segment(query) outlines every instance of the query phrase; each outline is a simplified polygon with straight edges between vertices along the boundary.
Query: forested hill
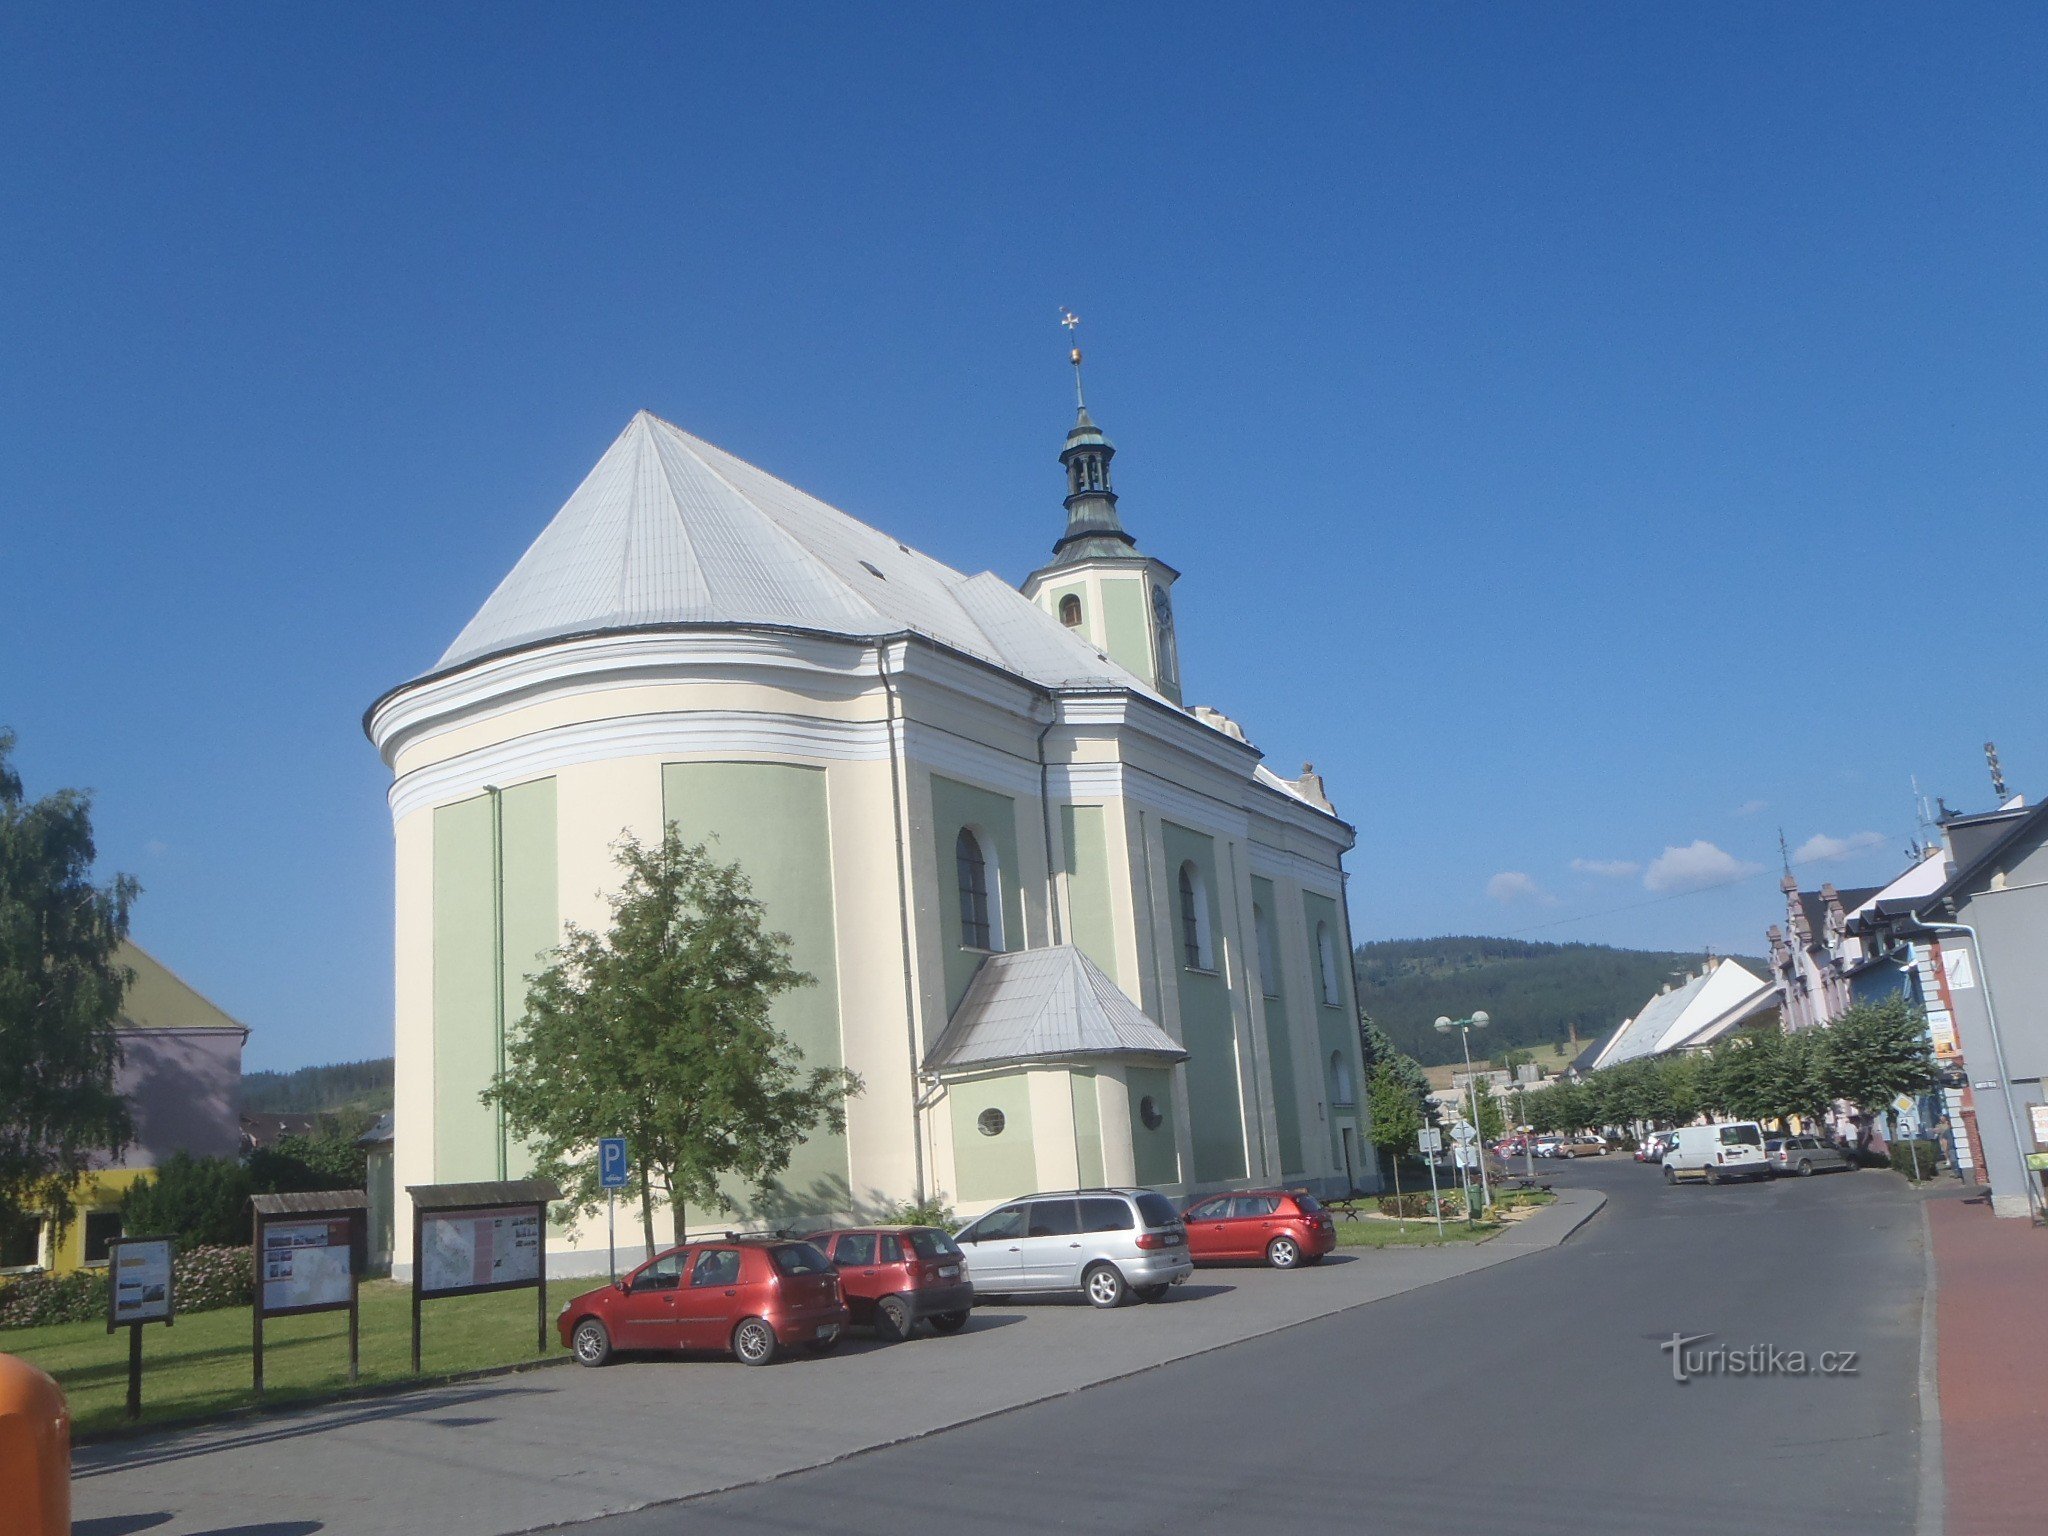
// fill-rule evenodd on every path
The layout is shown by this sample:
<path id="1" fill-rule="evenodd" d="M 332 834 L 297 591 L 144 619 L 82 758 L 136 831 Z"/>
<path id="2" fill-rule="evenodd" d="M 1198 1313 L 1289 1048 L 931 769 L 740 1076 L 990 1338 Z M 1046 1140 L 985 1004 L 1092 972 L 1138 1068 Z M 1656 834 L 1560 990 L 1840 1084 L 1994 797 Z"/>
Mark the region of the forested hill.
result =
<path id="1" fill-rule="evenodd" d="M 311 1066 L 288 1072 L 256 1071 L 242 1077 L 242 1109 L 274 1113 L 307 1113 L 342 1109 L 389 1110 L 393 1101 L 394 1061 L 388 1057 L 363 1061 Z"/>
<path id="2" fill-rule="evenodd" d="M 1453 936 L 1372 942 L 1358 946 L 1354 959 L 1362 1005 L 1398 1047 L 1428 1066 L 1461 1058 L 1458 1036 L 1437 1034 L 1432 1025 L 1437 1016 L 1463 1017 L 1481 1009 L 1493 1016 L 1490 1028 L 1472 1040 L 1474 1057 L 1564 1040 L 1575 1025 L 1581 1043 L 1588 1043 L 1631 1016 L 1676 973 L 1700 969 L 1704 954 L 1624 950 L 1596 944 L 1531 942 L 1500 938 Z M 1759 976 L 1766 974 L 1763 961 L 1735 956 Z"/>

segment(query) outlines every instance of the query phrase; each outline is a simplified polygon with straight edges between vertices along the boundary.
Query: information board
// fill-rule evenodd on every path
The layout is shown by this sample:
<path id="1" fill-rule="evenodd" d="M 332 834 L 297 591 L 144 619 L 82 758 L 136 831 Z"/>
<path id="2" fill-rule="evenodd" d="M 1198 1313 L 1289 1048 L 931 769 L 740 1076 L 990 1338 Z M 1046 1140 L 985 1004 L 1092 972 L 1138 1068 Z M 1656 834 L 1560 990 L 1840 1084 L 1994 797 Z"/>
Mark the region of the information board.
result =
<path id="1" fill-rule="evenodd" d="M 427 1295 L 534 1284 L 540 1279 L 541 1211 L 537 1208 L 499 1208 L 495 1209 L 435 1210 L 421 1212 L 420 1291 Z"/>
<path id="2" fill-rule="evenodd" d="M 352 1219 L 344 1216 L 302 1220 L 269 1220 L 262 1224 L 261 1282 L 263 1311 L 272 1314 L 349 1306 L 353 1297 Z"/>
<path id="3" fill-rule="evenodd" d="M 171 1320 L 173 1304 L 172 1244 L 169 1238 L 121 1239 L 110 1245 L 110 1326 Z"/>

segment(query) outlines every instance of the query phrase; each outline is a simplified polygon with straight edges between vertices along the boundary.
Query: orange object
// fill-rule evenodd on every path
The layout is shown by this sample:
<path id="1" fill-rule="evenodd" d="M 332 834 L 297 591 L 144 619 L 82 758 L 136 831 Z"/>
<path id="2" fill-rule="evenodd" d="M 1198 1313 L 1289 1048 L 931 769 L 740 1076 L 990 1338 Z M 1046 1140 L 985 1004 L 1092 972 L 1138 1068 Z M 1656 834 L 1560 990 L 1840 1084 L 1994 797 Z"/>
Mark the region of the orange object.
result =
<path id="1" fill-rule="evenodd" d="M 0 1354 L 0 1488 L 8 1492 L 0 1502 L 0 1536 L 68 1536 L 70 1525 L 70 1418 L 64 1394 L 54 1379 L 39 1368 L 15 1356 Z"/>

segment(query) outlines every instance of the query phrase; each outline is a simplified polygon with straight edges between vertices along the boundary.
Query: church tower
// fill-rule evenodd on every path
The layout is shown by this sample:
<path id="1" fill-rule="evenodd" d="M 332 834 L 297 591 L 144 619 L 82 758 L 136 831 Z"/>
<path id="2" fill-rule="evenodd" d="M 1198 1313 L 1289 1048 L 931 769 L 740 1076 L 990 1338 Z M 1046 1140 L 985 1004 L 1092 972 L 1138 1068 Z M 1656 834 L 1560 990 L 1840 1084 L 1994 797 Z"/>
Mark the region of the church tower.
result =
<path id="1" fill-rule="evenodd" d="M 1058 458 L 1066 475 L 1066 529 L 1054 545 L 1052 562 L 1029 575 L 1022 587 L 1024 595 L 1085 638 L 1090 644 L 1178 705 L 1182 699 L 1171 589 L 1179 573 L 1162 561 L 1143 553 L 1120 521 L 1110 468 L 1116 449 L 1089 415 L 1082 384 L 1082 352 L 1075 346 L 1070 357 L 1075 376 L 1077 416 Z M 1079 320 L 1068 312 L 1061 322 L 1072 329 Z"/>

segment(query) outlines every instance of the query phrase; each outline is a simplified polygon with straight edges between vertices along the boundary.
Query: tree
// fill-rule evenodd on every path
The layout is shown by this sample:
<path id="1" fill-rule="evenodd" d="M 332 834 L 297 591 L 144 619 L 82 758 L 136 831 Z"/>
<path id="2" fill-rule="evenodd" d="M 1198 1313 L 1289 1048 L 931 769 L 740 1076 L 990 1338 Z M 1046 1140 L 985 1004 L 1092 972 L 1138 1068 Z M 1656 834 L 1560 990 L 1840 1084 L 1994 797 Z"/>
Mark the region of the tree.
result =
<path id="1" fill-rule="evenodd" d="M 1472 1093 L 1477 1103 L 1477 1124 L 1481 1145 L 1491 1145 L 1505 1133 L 1505 1114 L 1500 1100 L 1486 1082 L 1475 1083 Z"/>
<path id="2" fill-rule="evenodd" d="M 1423 1111 L 1395 1063 L 1390 1060 L 1381 1063 L 1373 1073 L 1368 1086 L 1369 1133 L 1375 1148 L 1391 1158 L 1395 1171 L 1397 1195 L 1399 1160 L 1416 1144 L 1418 1133 L 1424 1126 Z"/>
<path id="3" fill-rule="evenodd" d="M 1895 1128 L 1893 1099 L 1902 1094 L 1918 1094 L 1939 1081 L 1923 1012 L 1902 997 L 1895 996 L 1876 1003 L 1859 1004 L 1842 1013 L 1825 1032 L 1825 1044 L 1814 1048 L 1821 1066 L 1820 1076 L 1828 1097 L 1845 1100 L 1868 1114 L 1884 1113 L 1888 1133 Z"/>
<path id="4" fill-rule="evenodd" d="M 66 789 L 30 802 L 10 761 L 16 737 L 0 729 L 0 1221 L 14 1221 L 47 1209 L 60 1226 L 70 1210 L 68 1197 L 95 1152 L 119 1151 L 130 1135 L 128 1111 L 113 1082 L 119 1056 L 116 1022 L 132 972 L 115 960 L 140 886 L 123 874 L 98 887 L 89 879 L 96 856 L 88 792 Z"/>
<path id="5" fill-rule="evenodd" d="M 1429 1100 L 1430 1088 L 1426 1072 L 1415 1059 L 1399 1050 L 1380 1026 L 1362 1009 L 1359 1016 L 1360 1026 L 1361 1053 L 1368 1082 L 1375 1078 L 1383 1067 L 1390 1069 L 1403 1088 L 1414 1101 L 1418 1114 L 1425 1114 Z"/>
<path id="6" fill-rule="evenodd" d="M 523 1024 L 507 1044 L 507 1066 L 482 1097 L 502 1107 L 507 1128 L 533 1151 L 536 1174 L 560 1182 L 568 1208 L 585 1216 L 604 1206 L 590 1147 L 602 1134 L 627 1136 L 636 1167 L 628 1196 L 638 1196 L 647 1246 L 654 1248 L 653 1206 L 666 1200 L 681 1238 L 688 1203 L 726 1212 L 737 1208 L 727 1189 L 737 1180 L 767 1191 L 799 1143 L 818 1126 L 844 1130 L 844 1098 L 861 1090 L 860 1078 L 840 1068 L 802 1068 L 800 1051 L 769 1022 L 777 996 L 815 981 L 792 965 L 789 939 L 764 927 L 764 911 L 739 866 L 719 863 L 670 823 L 658 848 L 624 836 L 615 853 L 625 877 L 603 936 L 570 924 L 567 937 L 529 987 Z"/>

